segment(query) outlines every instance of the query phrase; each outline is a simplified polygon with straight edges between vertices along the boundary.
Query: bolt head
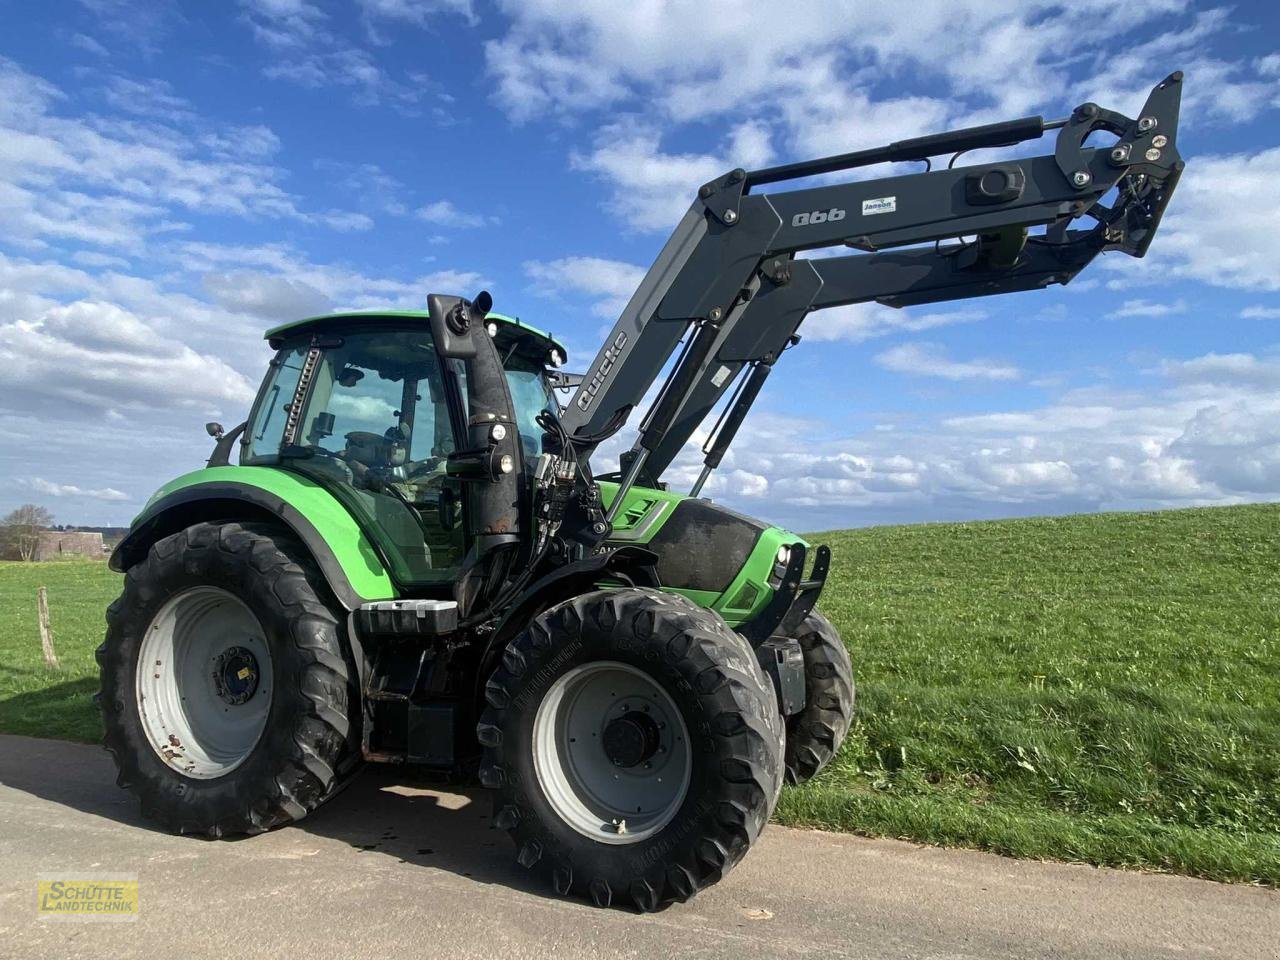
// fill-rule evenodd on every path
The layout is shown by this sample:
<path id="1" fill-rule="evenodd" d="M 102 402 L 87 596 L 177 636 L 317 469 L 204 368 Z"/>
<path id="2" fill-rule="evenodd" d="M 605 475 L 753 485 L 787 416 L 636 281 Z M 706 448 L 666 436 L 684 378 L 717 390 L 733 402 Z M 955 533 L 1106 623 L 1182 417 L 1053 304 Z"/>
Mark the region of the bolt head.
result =
<path id="1" fill-rule="evenodd" d="M 1161 156 L 1161 152 L 1159 149 L 1151 148 L 1146 151 L 1145 156 L 1146 159 L 1153 162 L 1159 160 Z"/>
<path id="2" fill-rule="evenodd" d="M 1072 174 L 1072 182 L 1074 186 L 1079 187 L 1087 186 L 1091 180 L 1091 176 L 1088 171 L 1080 170 Z"/>
<path id="3" fill-rule="evenodd" d="M 1164 135 L 1157 135 L 1152 140 L 1153 147 L 1162 148 L 1166 146 L 1168 142 L 1168 138 Z"/>
<path id="4" fill-rule="evenodd" d="M 1138 128 L 1140 132 L 1146 132 L 1156 127 L 1157 125 L 1157 121 L 1155 117 L 1149 116 L 1144 116 L 1139 119 Z"/>
<path id="5" fill-rule="evenodd" d="M 737 212 L 731 209 L 727 209 L 724 213 L 723 218 L 724 222 L 729 223 L 734 223 L 737 218 Z"/>
<path id="6" fill-rule="evenodd" d="M 1127 160 L 1130 154 L 1130 148 L 1126 145 L 1122 145 L 1114 148 L 1111 152 L 1110 156 L 1113 161 L 1120 162 Z"/>

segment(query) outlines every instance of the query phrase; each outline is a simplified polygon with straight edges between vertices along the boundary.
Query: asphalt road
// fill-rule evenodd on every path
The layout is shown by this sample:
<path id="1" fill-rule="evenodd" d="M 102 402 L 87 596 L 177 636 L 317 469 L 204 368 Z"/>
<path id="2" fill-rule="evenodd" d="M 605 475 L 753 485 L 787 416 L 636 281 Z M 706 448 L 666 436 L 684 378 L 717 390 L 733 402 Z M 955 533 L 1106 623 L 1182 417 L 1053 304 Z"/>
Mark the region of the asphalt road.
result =
<path id="1" fill-rule="evenodd" d="M 0 955 L 7 957 L 271 958 L 298 957 L 390 958 L 399 956 L 537 958 L 687 957 L 1034 958 L 1280 957 L 1280 892 L 1172 877 L 1044 863 L 772 826 L 727 880 L 687 903 L 645 917 L 554 898 L 513 865 L 507 838 L 489 825 L 487 799 L 478 792 L 442 792 L 397 770 L 371 770 L 329 805 L 298 826 L 243 840 L 215 841 L 169 836 L 146 827 L 133 800 L 115 787 L 110 759 L 97 747 L 0 735 Z M 140 918 L 128 924 L 50 922 L 35 919 L 36 875 L 74 871 L 133 873 L 139 877 Z"/>

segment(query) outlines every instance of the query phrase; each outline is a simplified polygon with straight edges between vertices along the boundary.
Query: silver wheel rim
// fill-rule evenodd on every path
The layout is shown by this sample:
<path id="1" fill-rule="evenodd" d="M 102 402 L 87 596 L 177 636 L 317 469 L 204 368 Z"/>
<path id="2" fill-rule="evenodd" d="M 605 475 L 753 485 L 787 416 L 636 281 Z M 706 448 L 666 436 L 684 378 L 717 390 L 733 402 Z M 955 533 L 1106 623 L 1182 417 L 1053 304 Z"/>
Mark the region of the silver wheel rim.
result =
<path id="1" fill-rule="evenodd" d="M 209 586 L 190 589 L 169 599 L 150 622 L 141 642 L 136 677 L 136 701 L 143 729 L 155 753 L 170 767 L 193 779 L 210 779 L 226 775 L 245 761 L 260 739 L 270 709 L 273 681 L 270 651 L 259 620 L 241 600 L 223 589 Z"/>
<path id="2" fill-rule="evenodd" d="M 557 815 L 576 831 L 596 841 L 612 844 L 635 844 L 657 833 L 676 815 L 687 794 L 692 770 L 692 757 L 686 724 L 670 695 L 645 671 L 620 661 L 601 661 L 578 666 L 557 680 L 540 703 L 534 719 L 532 741 L 535 771 L 541 790 Z"/>

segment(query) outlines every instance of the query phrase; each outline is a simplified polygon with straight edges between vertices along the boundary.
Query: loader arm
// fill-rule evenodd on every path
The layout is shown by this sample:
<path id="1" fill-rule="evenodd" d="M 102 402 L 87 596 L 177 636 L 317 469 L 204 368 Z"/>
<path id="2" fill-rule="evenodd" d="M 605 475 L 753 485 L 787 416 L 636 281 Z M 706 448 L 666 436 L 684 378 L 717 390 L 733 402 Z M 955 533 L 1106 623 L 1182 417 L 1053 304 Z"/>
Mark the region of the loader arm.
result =
<path id="1" fill-rule="evenodd" d="M 694 493 L 716 467 L 780 354 L 798 339 L 797 330 L 809 311 L 869 301 L 899 307 L 1020 291 L 1067 283 L 1099 253 L 1112 250 L 1143 257 L 1184 166 L 1176 145 L 1182 74 L 1176 71 L 1154 88 L 1136 120 L 1087 102 L 1062 121 L 1033 117 L 933 135 L 848 154 L 754 171 L 734 170 L 705 185 L 635 292 L 568 405 L 561 420 L 584 460 L 603 437 L 619 428 L 677 351 L 681 351 L 652 406 L 641 421 L 637 443 L 623 458 L 622 493 L 637 481 L 652 485 L 727 391 L 738 385 L 705 447 L 705 467 Z M 764 194 L 760 187 L 883 163 L 924 160 L 924 171 Z M 960 152 L 1037 140 L 1050 130 L 1058 131 L 1053 153 L 968 166 L 953 166 Z M 824 259 L 797 258 L 798 253 L 836 246 L 862 252 Z M 1101 149 L 1083 145 L 1099 129 L 1116 138 Z M 956 154 L 945 169 L 932 169 L 931 156 Z"/>

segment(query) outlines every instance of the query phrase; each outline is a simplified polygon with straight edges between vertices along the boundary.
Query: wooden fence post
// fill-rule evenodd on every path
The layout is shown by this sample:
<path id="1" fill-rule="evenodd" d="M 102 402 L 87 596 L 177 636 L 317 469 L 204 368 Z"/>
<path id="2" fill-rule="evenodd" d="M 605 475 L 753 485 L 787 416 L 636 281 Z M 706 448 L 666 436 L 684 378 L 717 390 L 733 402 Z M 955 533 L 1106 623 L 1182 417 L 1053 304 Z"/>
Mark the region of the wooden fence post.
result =
<path id="1" fill-rule="evenodd" d="M 54 649 L 52 636 L 46 586 L 41 586 L 38 590 L 38 615 L 39 629 L 44 659 L 47 667 L 57 669 L 59 665 Z"/>

